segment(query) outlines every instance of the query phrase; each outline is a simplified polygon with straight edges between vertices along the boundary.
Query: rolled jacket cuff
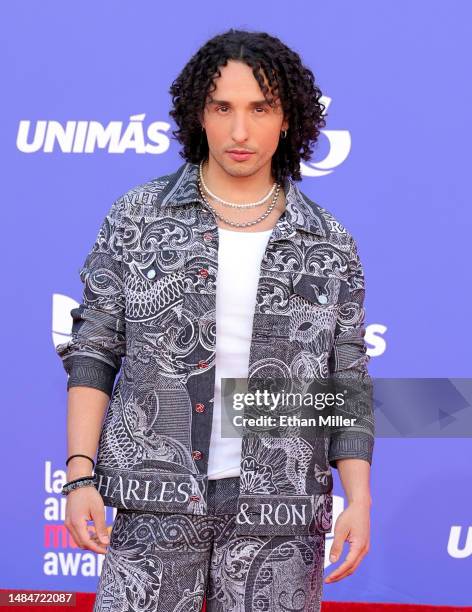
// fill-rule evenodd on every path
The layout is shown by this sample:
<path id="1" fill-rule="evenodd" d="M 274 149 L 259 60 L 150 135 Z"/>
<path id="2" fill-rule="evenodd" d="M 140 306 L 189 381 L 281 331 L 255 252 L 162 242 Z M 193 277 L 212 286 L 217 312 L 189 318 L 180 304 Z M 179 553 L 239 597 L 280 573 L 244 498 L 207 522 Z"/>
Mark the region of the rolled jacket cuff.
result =
<path id="1" fill-rule="evenodd" d="M 75 386 L 85 386 L 95 388 L 104 392 L 111 397 L 117 372 L 115 368 L 108 364 L 95 358 L 82 356 L 71 356 L 64 360 L 64 366 L 68 374 L 67 386 L 67 390 Z"/>
<path id="2" fill-rule="evenodd" d="M 343 432 L 335 434 L 331 437 L 328 455 L 328 460 L 331 467 L 337 469 L 337 460 L 347 458 L 357 458 L 367 460 L 371 466 L 372 460 L 374 444 L 374 437 L 368 434 Z"/>

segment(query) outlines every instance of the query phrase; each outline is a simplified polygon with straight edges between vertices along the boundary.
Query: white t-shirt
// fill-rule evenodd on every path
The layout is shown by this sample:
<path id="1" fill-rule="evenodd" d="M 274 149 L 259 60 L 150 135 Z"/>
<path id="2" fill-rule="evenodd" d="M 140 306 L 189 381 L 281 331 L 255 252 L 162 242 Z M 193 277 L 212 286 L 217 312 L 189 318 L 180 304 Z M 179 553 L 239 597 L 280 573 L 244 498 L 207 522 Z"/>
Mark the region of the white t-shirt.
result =
<path id="1" fill-rule="evenodd" d="M 260 267 L 272 229 L 258 232 L 240 232 L 218 227 L 219 237 L 218 267 L 216 297 L 216 347 L 215 370 L 215 392 L 208 466 L 208 479 L 216 479 L 240 476 L 241 437 L 221 437 L 221 419 L 228 423 L 227 415 L 221 411 L 221 378 L 248 378 L 249 355 Z M 231 431 L 231 425 L 224 431 Z"/>

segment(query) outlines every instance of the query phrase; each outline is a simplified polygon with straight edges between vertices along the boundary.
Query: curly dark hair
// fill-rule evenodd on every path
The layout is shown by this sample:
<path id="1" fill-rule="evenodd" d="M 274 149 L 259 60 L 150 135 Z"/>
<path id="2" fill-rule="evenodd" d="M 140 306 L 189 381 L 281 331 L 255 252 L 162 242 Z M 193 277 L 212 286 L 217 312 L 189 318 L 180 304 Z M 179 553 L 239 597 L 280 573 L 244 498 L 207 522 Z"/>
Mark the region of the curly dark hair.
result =
<path id="1" fill-rule="evenodd" d="M 272 105 L 275 99 L 279 96 L 285 117 L 290 122 L 286 138 L 279 140 L 279 144 L 272 158 L 272 172 L 275 180 L 282 183 L 289 174 L 294 181 L 301 181 L 300 160 L 309 160 L 313 152 L 312 146 L 317 142 L 321 128 L 325 126 L 324 112 L 326 107 L 320 102 L 321 91 L 315 84 L 315 78 L 311 70 L 302 64 L 300 56 L 275 37 L 263 32 L 253 32 L 231 29 L 210 39 L 193 55 L 169 89 L 174 107 L 169 113 L 180 129 L 171 132 L 184 147 L 179 153 L 187 162 L 196 163 L 207 159 L 209 150 L 206 135 L 202 129 L 201 120 L 207 98 L 216 88 L 213 79 L 222 75 L 218 67 L 227 65 L 228 60 L 242 61 L 253 69 L 253 73 L 268 103 Z M 266 87 L 264 76 L 270 85 Z"/>

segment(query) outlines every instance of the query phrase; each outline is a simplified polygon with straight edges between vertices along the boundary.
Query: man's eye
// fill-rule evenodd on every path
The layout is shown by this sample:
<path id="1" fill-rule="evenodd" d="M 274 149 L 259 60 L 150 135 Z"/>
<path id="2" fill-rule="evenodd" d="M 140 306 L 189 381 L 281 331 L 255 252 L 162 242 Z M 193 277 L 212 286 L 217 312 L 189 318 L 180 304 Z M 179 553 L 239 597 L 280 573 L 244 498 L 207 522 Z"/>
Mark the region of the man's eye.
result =
<path id="1" fill-rule="evenodd" d="M 259 111 L 263 111 L 261 112 L 264 113 L 266 112 L 266 108 L 264 107 L 256 107 L 255 110 Z M 219 111 L 222 110 L 226 110 L 229 108 L 226 106 L 220 106 L 215 110 Z M 259 112 L 258 114 L 260 114 Z"/>

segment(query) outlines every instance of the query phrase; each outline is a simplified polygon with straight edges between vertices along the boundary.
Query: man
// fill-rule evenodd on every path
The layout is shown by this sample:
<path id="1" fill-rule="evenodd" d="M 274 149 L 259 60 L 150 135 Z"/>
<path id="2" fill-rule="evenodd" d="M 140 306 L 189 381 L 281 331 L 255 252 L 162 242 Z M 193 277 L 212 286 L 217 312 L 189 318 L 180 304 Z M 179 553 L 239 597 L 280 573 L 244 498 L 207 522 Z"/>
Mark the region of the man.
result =
<path id="1" fill-rule="evenodd" d="M 300 179 L 300 160 L 309 158 L 324 122 L 320 90 L 296 53 L 270 35 L 232 30 L 207 42 L 189 62 L 172 86 L 173 110 L 185 162 L 177 171 L 130 190 L 113 204 L 80 274 L 85 285 L 83 303 L 73 310 L 72 340 L 56 347 L 68 374 L 68 467 L 68 482 L 91 475 L 97 446 L 96 480 L 68 493 L 65 523 L 79 546 L 106 554 L 94 610 L 199 610 L 205 594 L 207 610 L 320 610 L 326 535 L 332 528 L 332 467 L 338 468 L 349 505 L 336 521 L 330 561 L 338 560 L 346 538 L 351 546 L 345 560 L 325 581 L 341 580 L 355 570 L 369 549 L 370 470 L 373 448 L 372 405 L 352 400 L 345 405 L 343 414 L 356 417 L 356 427 L 333 427 L 329 436 L 317 437 L 312 430 L 288 427 L 289 436 L 249 435 L 227 437 L 222 432 L 221 378 L 306 381 L 331 376 L 361 381 L 368 379 L 364 321 L 364 276 L 353 237 L 330 213 L 307 198 L 294 183 Z M 118 508 L 108 547 L 103 504 Z M 96 535 L 88 535 L 86 521 L 94 520 Z"/>

